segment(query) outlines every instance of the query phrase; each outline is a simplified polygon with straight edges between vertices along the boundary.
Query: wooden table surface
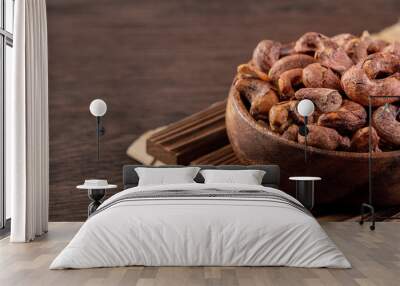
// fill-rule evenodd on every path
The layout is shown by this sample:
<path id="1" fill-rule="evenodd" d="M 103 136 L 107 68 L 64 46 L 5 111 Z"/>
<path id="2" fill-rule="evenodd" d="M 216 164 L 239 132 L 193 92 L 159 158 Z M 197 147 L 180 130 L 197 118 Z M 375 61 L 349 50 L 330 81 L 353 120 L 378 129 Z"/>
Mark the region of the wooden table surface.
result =
<path id="1" fill-rule="evenodd" d="M 305 1 L 254 1 L 225 0 L 221 1 L 105 0 L 48 0 L 47 5 L 49 39 L 50 169 L 50 219 L 54 221 L 68 221 L 85 219 L 88 201 L 85 193 L 75 190 L 75 186 L 90 178 L 107 178 L 110 183 L 122 185 L 122 164 L 133 163 L 125 154 L 127 147 L 139 135 L 146 130 L 173 122 L 202 109 L 214 102 L 225 98 L 237 65 L 248 60 L 257 42 L 264 38 L 286 41 L 295 39 L 305 32 L 314 30 L 331 35 L 342 32 L 360 33 L 365 29 L 375 32 L 396 22 L 399 16 L 400 0 L 378 1 Z M 95 120 L 88 111 L 89 103 L 96 98 L 102 98 L 108 103 L 108 111 L 104 119 L 106 134 L 102 139 L 100 163 L 96 162 Z"/>

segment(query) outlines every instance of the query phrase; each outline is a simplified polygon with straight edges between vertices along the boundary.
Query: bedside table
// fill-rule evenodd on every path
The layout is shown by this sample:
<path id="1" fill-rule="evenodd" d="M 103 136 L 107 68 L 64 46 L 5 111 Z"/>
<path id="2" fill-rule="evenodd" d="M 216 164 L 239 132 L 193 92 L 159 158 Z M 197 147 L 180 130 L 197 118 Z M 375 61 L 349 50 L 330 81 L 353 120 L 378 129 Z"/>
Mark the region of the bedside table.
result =
<path id="1" fill-rule="evenodd" d="M 313 208 L 314 204 L 314 183 L 315 181 L 319 181 L 322 179 L 319 177 L 300 176 L 298 177 L 290 177 L 289 180 L 297 182 L 296 183 L 296 199 L 300 201 L 306 208 L 310 210 Z"/>
<path id="2" fill-rule="evenodd" d="M 101 205 L 102 201 L 105 196 L 107 188 L 108 189 L 112 189 L 117 188 L 117 185 L 114 185 L 108 184 L 106 180 L 85 180 L 85 182 L 83 185 L 79 185 L 75 188 L 80 189 L 86 189 L 88 193 L 88 196 L 91 201 L 91 202 L 88 207 L 88 217 L 94 212 L 95 212 L 100 205 Z"/>

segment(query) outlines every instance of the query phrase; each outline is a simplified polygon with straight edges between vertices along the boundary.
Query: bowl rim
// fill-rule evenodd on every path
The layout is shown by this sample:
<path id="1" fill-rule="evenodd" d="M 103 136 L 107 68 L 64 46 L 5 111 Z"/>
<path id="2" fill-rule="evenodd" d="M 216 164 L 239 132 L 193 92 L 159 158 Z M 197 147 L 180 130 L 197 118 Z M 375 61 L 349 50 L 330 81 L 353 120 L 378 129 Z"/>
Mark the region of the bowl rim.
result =
<path id="1" fill-rule="evenodd" d="M 266 136 L 269 136 L 278 142 L 283 143 L 300 150 L 304 151 L 305 147 L 304 145 L 281 137 L 276 134 L 270 130 L 258 123 L 250 114 L 247 109 L 244 105 L 242 101 L 239 93 L 234 86 L 234 82 L 233 82 L 230 89 L 229 96 L 233 98 L 233 103 L 239 114 L 246 123 L 253 128 L 257 129 L 261 133 Z M 336 156 L 349 158 L 350 157 L 357 159 L 357 158 L 368 159 L 369 157 L 369 152 L 353 152 L 345 151 L 327 150 L 310 146 L 307 146 L 307 151 L 311 154 L 316 154 Z M 371 158 L 374 159 L 386 158 L 396 156 L 400 156 L 400 150 L 395 151 L 373 152 Z"/>

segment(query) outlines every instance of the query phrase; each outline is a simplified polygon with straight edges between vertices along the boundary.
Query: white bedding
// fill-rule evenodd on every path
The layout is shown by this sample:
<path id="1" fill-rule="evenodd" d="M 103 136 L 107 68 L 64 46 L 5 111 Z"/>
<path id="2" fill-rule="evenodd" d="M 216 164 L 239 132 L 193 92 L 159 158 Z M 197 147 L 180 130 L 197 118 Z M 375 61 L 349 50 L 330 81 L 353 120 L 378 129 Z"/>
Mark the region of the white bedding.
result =
<path id="1" fill-rule="evenodd" d="M 65 249 L 61 252 L 51 264 L 50 269 L 104 267 L 135 265 L 156 266 L 246 266 L 280 266 L 350 268 L 350 264 L 313 217 L 288 204 L 255 198 L 216 198 L 210 197 L 160 198 L 115 202 L 122 197 L 134 192 L 173 190 L 200 190 L 215 188 L 230 191 L 247 190 L 259 190 L 279 195 L 298 203 L 294 198 L 276 189 L 253 185 L 211 184 L 192 184 L 135 187 L 121 192 L 108 199 L 99 207 L 104 209 L 88 219 Z"/>

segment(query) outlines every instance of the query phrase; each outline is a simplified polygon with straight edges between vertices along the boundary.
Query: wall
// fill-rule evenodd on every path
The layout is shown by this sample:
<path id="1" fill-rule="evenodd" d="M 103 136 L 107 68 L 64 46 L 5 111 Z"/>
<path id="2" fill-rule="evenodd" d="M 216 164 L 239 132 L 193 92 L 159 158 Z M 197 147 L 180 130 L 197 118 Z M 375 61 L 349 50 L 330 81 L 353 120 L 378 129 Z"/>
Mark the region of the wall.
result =
<path id="1" fill-rule="evenodd" d="M 72 0 L 48 0 L 50 127 L 50 220 L 57 221 L 85 220 L 88 201 L 86 192 L 74 188 L 86 178 L 105 177 L 111 182 L 121 185 L 121 169 L 123 164 L 134 162 L 125 155 L 126 149 L 135 138 L 146 130 L 175 121 L 201 109 L 218 100 L 225 98 L 237 64 L 247 61 L 257 42 L 265 37 L 289 42 L 307 31 L 315 30 L 330 35 L 342 32 L 360 33 L 365 29 L 375 32 L 397 21 L 400 1 L 320 1 L 319 5 L 311 4 L 319 1 L 230 1 L 188 1 Z M 102 140 L 102 159 L 98 167 L 96 163 L 95 119 L 88 112 L 89 103 L 96 98 L 103 98 L 109 107 L 105 120 L 106 134 Z"/>

